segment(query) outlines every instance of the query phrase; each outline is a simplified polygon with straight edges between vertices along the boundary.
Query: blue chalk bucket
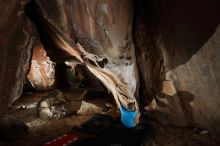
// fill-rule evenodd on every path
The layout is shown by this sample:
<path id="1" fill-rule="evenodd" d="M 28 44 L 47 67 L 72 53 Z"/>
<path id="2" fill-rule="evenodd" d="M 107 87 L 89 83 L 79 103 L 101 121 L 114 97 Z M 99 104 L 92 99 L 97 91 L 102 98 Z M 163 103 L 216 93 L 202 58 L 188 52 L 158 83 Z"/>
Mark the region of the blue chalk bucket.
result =
<path id="1" fill-rule="evenodd" d="M 121 116 L 121 120 L 124 126 L 129 127 L 127 128 L 131 128 L 135 126 L 134 123 L 135 119 L 137 115 L 137 111 L 129 111 L 125 108 L 122 106 L 120 108 Z"/>

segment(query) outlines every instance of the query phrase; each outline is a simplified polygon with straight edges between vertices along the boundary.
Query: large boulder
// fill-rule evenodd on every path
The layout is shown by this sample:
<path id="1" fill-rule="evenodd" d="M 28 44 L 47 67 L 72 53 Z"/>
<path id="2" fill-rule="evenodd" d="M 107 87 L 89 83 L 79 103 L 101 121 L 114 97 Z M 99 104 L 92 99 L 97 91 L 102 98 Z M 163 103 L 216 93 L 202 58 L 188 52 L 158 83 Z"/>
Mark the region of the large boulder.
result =
<path id="1" fill-rule="evenodd" d="M 0 111 L 4 110 L 14 101 L 19 98 L 22 92 L 22 88 L 25 81 L 26 74 L 28 69 L 31 55 L 31 51 L 35 36 L 35 30 L 32 24 L 29 20 L 24 14 L 24 7 L 25 1 L 19 0 L 15 1 L 11 0 L 0 0 L 1 5 L 0 6 L 1 11 L 0 20 L 0 51 L 1 49 L 0 58 L 0 106 Z"/>
<path id="2" fill-rule="evenodd" d="M 198 1 L 182 0 L 178 1 L 172 0 L 165 1 L 161 0 L 149 1 L 140 0 L 136 5 L 135 38 L 137 49 L 136 53 L 140 72 L 141 84 L 141 88 L 140 92 L 142 97 L 147 110 L 147 115 L 157 119 L 164 124 L 172 124 L 180 126 L 195 126 L 201 128 L 207 129 L 213 132 L 220 132 L 220 115 L 219 111 L 220 103 L 220 70 L 219 66 L 220 60 L 220 18 L 218 15 L 220 12 L 220 2 L 216 0 L 206 1 Z"/>
<path id="3" fill-rule="evenodd" d="M 46 51 L 45 50 L 43 45 L 40 40 L 37 40 L 34 44 L 32 57 L 31 61 L 31 65 L 29 71 L 27 75 L 27 77 L 30 82 L 35 89 L 40 91 L 45 90 L 50 90 L 54 88 L 55 86 L 55 63 L 51 61 L 50 57 L 48 56 Z"/>

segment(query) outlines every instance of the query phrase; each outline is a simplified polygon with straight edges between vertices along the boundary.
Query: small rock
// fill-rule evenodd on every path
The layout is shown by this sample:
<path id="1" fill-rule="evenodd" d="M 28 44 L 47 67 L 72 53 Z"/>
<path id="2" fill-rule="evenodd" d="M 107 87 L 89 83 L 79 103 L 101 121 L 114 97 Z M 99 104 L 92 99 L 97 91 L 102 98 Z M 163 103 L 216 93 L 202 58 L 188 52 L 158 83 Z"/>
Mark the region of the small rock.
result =
<path id="1" fill-rule="evenodd" d="M 113 108 L 113 106 L 109 103 L 105 103 L 105 107 L 109 108 Z"/>
<path id="2" fill-rule="evenodd" d="M 86 101 L 82 101 L 81 107 L 80 108 L 77 112 L 77 114 L 91 114 L 98 113 L 102 113 L 102 112 L 101 108 L 100 108 L 93 104 L 85 102 Z"/>
<path id="3" fill-rule="evenodd" d="M 200 132 L 201 136 L 203 134 L 208 134 L 208 131 L 206 130 L 204 130 Z"/>
<path id="4" fill-rule="evenodd" d="M 44 97 L 41 100 L 38 104 L 37 107 L 38 116 L 43 119 L 51 119 L 56 118 L 56 119 L 65 117 L 67 112 L 66 105 L 67 102 L 64 95 L 61 91 L 57 90 L 53 90 L 55 91 L 50 92 Z"/>
<path id="5" fill-rule="evenodd" d="M 21 105 L 20 107 L 19 105 L 19 110 L 23 110 L 27 108 L 27 106 L 25 105 Z"/>

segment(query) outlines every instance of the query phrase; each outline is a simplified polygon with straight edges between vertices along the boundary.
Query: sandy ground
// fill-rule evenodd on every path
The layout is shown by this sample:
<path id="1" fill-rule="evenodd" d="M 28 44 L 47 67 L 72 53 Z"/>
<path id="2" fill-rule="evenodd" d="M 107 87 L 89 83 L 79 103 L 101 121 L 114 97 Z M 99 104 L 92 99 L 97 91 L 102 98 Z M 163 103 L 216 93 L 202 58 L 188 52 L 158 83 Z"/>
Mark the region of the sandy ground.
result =
<path id="1" fill-rule="evenodd" d="M 59 119 L 46 120 L 42 120 L 37 117 L 37 113 L 35 108 L 31 107 L 42 98 L 48 92 L 39 92 L 37 93 L 28 93 L 24 94 L 22 98 L 18 100 L 8 112 L 10 114 L 25 122 L 29 127 L 29 131 L 21 136 L 15 141 L 5 144 L 0 144 L 0 145 L 13 146 L 38 146 L 43 144 L 70 131 L 73 126 L 79 125 L 89 119 L 93 115 L 79 115 L 75 114 L 67 118 Z M 193 128 L 182 127 L 164 126 L 157 122 L 147 119 L 149 120 L 143 120 L 147 123 L 152 126 L 152 134 L 149 141 L 144 145 L 149 146 L 220 146 L 220 135 L 215 135 L 205 131 Z M 80 108 L 81 102 L 79 98 L 80 96 L 86 89 L 73 89 L 69 90 L 63 90 L 64 94 L 70 99 L 75 101 L 73 105 L 76 111 Z M 85 99 L 94 104 L 106 111 L 104 106 L 107 102 L 113 104 L 111 97 L 104 97 L 100 96 L 97 98 L 91 94 Z M 18 108 L 23 105 L 29 106 L 29 108 L 25 109 Z M 81 135 L 82 137 L 85 136 L 86 137 L 88 135 Z M 111 110 L 115 112 L 115 108 Z"/>

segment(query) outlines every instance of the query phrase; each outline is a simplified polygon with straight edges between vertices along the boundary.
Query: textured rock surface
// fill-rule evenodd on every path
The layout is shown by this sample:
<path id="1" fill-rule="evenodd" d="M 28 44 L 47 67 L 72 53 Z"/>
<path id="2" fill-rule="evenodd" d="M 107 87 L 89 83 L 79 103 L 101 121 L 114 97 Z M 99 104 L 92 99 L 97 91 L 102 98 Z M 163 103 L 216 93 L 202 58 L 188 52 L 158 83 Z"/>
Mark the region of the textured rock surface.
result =
<path id="1" fill-rule="evenodd" d="M 1 58 L 0 65 L 0 110 L 6 109 L 9 105 L 21 95 L 24 82 L 27 70 L 28 70 L 31 53 L 32 44 L 33 44 L 34 33 L 32 24 L 24 14 L 23 10 L 25 2 L 20 0 L 15 1 L 11 0 L 0 0 L 1 5 L 0 6 L 1 11 L 0 20 L 0 51 L 1 49 L 0 58 Z"/>
<path id="2" fill-rule="evenodd" d="M 219 109 L 220 101 L 219 97 L 220 93 L 219 81 L 220 75 L 219 67 L 220 29 L 220 19 L 219 15 L 220 11 L 220 2 L 216 0 L 204 1 L 176 0 L 156 0 L 148 1 L 142 0 L 134 1 L 135 11 L 135 18 L 133 15 L 133 4 L 131 0 L 114 0 L 110 1 L 92 0 L 35 0 L 39 14 L 32 19 L 37 19 L 36 24 L 41 34 L 41 38 L 49 54 L 55 54 L 53 59 L 65 61 L 65 57 L 74 56 L 74 60 L 85 65 L 112 93 L 118 106 L 122 105 L 129 109 L 134 109 L 139 110 L 137 105 L 138 81 L 136 58 L 138 63 L 140 79 L 140 95 L 141 107 L 146 106 L 147 114 L 165 124 L 169 124 L 185 126 L 194 126 L 207 129 L 213 132 L 220 132 L 220 116 Z M 33 42 L 33 34 L 31 24 L 22 12 L 25 1 L 19 1 L 14 2 L 10 1 L 0 0 L 2 14 L 0 17 L 0 46 L 1 50 L 0 73 L 0 109 L 5 108 L 20 96 L 26 72 L 28 68 L 31 49 Z M 132 25 L 133 17 L 134 19 L 133 31 L 136 45 L 136 51 L 134 48 L 132 34 Z"/>
<path id="3" fill-rule="evenodd" d="M 54 68 L 55 63 L 51 61 L 46 52 L 41 42 L 39 40 L 34 43 L 34 44 L 32 57 L 30 69 L 27 76 L 32 85 L 36 90 L 41 90 L 39 91 L 45 90 L 49 90 L 54 88 L 55 86 L 55 66 Z"/>
<path id="4" fill-rule="evenodd" d="M 174 85 L 175 85 L 177 90 L 177 94 L 179 97 L 183 111 L 189 125 L 194 125 L 200 127 L 205 128 L 212 131 L 216 131 L 220 132 L 220 114 L 219 110 L 220 104 L 220 66 L 219 68 L 220 60 L 220 42 L 219 44 L 220 36 L 220 24 L 214 34 L 210 38 L 186 63 L 166 72 L 166 79 L 173 81 Z"/>
<path id="5" fill-rule="evenodd" d="M 88 115 L 89 114 L 102 113 L 102 109 L 99 107 L 93 104 L 85 102 L 86 101 L 82 101 L 81 107 L 80 108 L 77 112 L 77 114 L 83 115 L 83 114 L 87 115 L 86 114 Z"/>
<path id="6" fill-rule="evenodd" d="M 219 112 L 220 98 L 220 86 L 219 82 L 220 76 L 219 64 L 220 58 L 220 47 L 219 43 L 220 37 L 220 23 L 219 12 L 220 2 L 216 0 L 212 0 L 208 2 L 183 0 L 177 1 L 172 0 L 164 1 L 162 0 L 149 2 L 142 0 L 137 5 L 137 16 L 135 24 L 135 38 L 137 46 L 137 58 L 142 79 L 141 82 L 141 94 L 145 99 L 145 105 L 150 105 L 146 108 L 148 114 L 154 118 L 165 124 L 184 125 L 194 126 L 207 129 L 213 132 L 220 132 L 220 116 Z"/>
<path id="7" fill-rule="evenodd" d="M 66 116 L 67 116 L 68 110 L 66 107 L 67 101 L 65 98 L 65 96 L 61 91 L 57 90 L 54 90 L 50 92 L 45 96 L 41 99 L 37 105 L 37 110 L 38 116 L 42 119 L 55 119 L 62 118 Z"/>
<path id="8" fill-rule="evenodd" d="M 46 1 L 40 0 L 36 0 L 40 16 L 44 18 L 44 24 L 47 24 L 47 29 L 53 42 L 61 49 L 68 53 L 68 54 L 77 58 L 79 62 L 84 63 L 91 72 L 111 91 L 118 106 L 122 105 L 129 110 L 139 110 L 135 97 L 137 97 L 136 90 L 138 87 L 138 75 L 137 71 L 135 53 L 132 37 L 132 26 L 133 6 L 131 0 L 124 0 L 102 1 L 96 0 L 92 1 L 88 0 L 83 1 L 79 0 L 74 1 L 66 0 L 68 1 L 52 0 Z"/>

